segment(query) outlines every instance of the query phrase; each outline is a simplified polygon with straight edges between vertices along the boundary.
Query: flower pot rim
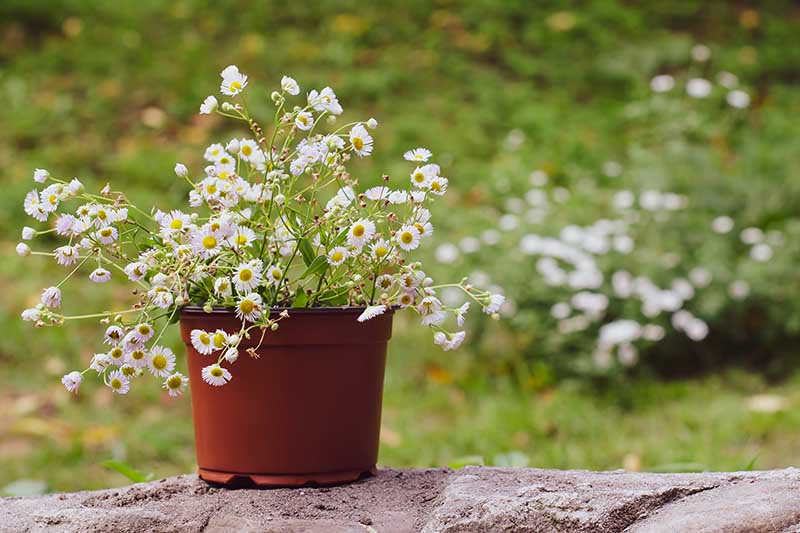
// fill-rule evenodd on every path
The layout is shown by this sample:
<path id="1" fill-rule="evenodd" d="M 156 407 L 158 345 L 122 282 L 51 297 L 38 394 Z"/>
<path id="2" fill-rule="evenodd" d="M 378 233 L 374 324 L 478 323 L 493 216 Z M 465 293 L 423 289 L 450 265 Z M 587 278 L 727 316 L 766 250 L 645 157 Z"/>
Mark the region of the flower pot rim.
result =
<path id="1" fill-rule="evenodd" d="M 291 315 L 322 315 L 361 314 L 368 306 L 349 306 L 297 308 L 277 306 L 279 307 L 270 307 L 270 314 L 286 311 Z M 189 304 L 184 306 L 180 310 L 180 315 L 198 316 L 229 315 L 235 314 L 235 307 L 213 306 L 210 313 L 206 312 L 202 306 Z M 387 306 L 385 313 L 390 314 L 394 312 L 401 307 L 398 305 Z"/>

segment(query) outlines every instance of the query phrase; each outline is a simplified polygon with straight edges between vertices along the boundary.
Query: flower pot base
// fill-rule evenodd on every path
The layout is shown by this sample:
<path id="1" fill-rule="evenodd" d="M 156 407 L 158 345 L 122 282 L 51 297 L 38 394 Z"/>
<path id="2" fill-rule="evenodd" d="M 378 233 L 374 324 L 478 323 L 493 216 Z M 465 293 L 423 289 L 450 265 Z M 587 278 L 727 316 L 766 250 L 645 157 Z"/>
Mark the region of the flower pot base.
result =
<path id="1" fill-rule="evenodd" d="M 312 474 L 254 474 L 223 472 L 200 468 L 198 471 L 200 478 L 208 482 L 230 486 L 255 486 L 264 488 L 314 486 L 320 486 L 344 484 L 377 474 L 377 470 L 375 466 L 366 469 Z"/>

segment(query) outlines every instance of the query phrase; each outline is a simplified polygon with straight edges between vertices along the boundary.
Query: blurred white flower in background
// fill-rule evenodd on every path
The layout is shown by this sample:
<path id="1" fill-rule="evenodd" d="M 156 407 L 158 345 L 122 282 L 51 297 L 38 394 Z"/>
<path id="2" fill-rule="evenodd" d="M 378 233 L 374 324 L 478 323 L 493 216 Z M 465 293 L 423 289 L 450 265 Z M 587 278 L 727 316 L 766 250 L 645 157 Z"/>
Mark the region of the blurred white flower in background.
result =
<path id="1" fill-rule="evenodd" d="M 748 107 L 750 103 L 750 96 L 746 92 L 739 90 L 735 90 L 727 93 L 726 99 L 727 103 L 731 106 L 739 109 L 743 109 Z"/>
<path id="2" fill-rule="evenodd" d="M 692 47 L 691 52 L 692 59 L 698 62 L 705 62 L 709 60 L 711 56 L 711 51 L 709 47 L 702 44 L 698 44 Z"/>
<path id="3" fill-rule="evenodd" d="M 713 231 L 720 234 L 724 234 L 729 232 L 733 229 L 734 225 L 734 220 L 727 216 L 719 216 L 713 220 L 711 226 Z"/>
<path id="4" fill-rule="evenodd" d="M 653 77 L 650 83 L 650 86 L 653 91 L 658 93 L 670 91 L 674 88 L 675 82 L 674 78 L 669 75 L 664 74 Z"/>
<path id="5" fill-rule="evenodd" d="M 708 80 L 701 78 L 691 78 L 686 85 L 686 91 L 688 95 L 694 98 L 706 98 L 711 94 L 712 88 L 712 84 Z"/>

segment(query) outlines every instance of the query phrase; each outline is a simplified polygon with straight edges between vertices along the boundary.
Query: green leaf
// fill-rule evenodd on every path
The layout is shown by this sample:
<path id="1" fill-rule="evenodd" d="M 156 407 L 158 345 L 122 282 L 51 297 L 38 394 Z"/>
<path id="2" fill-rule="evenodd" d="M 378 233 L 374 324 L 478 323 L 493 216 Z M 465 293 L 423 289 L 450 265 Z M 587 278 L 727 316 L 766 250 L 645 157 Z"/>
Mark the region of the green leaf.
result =
<path id="1" fill-rule="evenodd" d="M 119 473 L 135 483 L 151 481 L 155 477 L 153 473 L 144 474 L 125 463 L 113 460 L 108 460 L 102 463 L 103 466 Z"/>
<path id="2" fill-rule="evenodd" d="M 467 455 L 455 459 L 448 464 L 449 468 L 458 469 L 472 465 L 477 466 L 481 466 L 485 465 L 485 461 L 483 457 L 479 455 Z"/>
<path id="3" fill-rule="evenodd" d="M 291 307 L 295 308 L 299 308 L 306 307 L 308 301 L 308 297 L 305 291 L 302 287 L 298 287 L 294 298 L 292 302 Z"/>
<path id="4" fill-rule="evenodd" d="M 321 275 L 327 268 L 328 264 L 326 256 L 318 256 L 309 263 L 308 267 L 304 273 L 298 279 L 304 279 L 310 276 L 319 274 Z"/>
<path id="5" fill-rule="evenodd" d="M 303 257 L 304 261 L 307 266 L 310 266 L 315 259 L 315 253 L 313 248 L 306 237 L 299 240 L 298 245 L 300 251 Z"/>

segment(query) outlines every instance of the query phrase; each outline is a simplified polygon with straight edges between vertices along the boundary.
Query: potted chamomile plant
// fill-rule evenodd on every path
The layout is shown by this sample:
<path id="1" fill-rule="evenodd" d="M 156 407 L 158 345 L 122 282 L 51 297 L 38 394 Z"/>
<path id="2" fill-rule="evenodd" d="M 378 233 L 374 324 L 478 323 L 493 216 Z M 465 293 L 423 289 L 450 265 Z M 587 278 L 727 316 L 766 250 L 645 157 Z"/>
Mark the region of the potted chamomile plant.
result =
<path id="1" fill-rule="evenodd" d="M 303 98 L 297 81 L 286 76 L 271 96 L 275 120 L 266 127 L 250 114 L 244 96 L 249 78 L 231 65 L 221 72 L 223 103 L 211 95 L 200 105 L 200 114 L 215 113 L 243 123 L 253 136 L 206 147 L 206 168 L 192 172 L 179 162 L 173 170 L 188 188 L 188 209 L 139 208 L 109 186 L 90 194 L 78 179 L 62 179 L 38 168 L 33 179 L 41 185 L 25 197 L 24 210 L 40 224 L 24 228 L 18 254 L 49 257 L 68 270 L 63 280 L 43 290 L 40 304 L 21 315 L 38 326 L 57 326 L 76 318 L 100 321 L 105 332 L 87 368 L 70 372 L 61 379 L 68 391 L 77 392 L 86 374 L 96 375 L 116 394 L 126 394 L 148 375 L 162 381 L 167 394 L 178 397 L 190 384 L 200 477 L 220 484 L 246 479 L 263 486 L 347 482 L 376 471 L 386 350 L 396 309 L 416 313 L 444 351 L 458 347 L 464 339 L 463 322 L 471 301 L 495 317 L 504 297 L 471 287 L 466 280 L 441 286 L 427 276 L 420 263 L 408 257 L 433 230 L 428 205 L 447 192 L 448 182 L 425 148 L 405 152 L 410 172 L 396 189 L 385 175 L 381 184 L 363 190 L 346 168 L 351 159 L 370 156 L 376 119 L 338 125 L 343 110 L 331 88 L 309 91 Z M 118 276 L 135 284 L 136 304 L 113 312 L 67 314 L 62 310 L 61 287 L 73 277 L 86 274 L 95 283 L 105 283 Z M 174 351 L 160 342 L 165 329 L 178 322 L 187 349 L 187 369 L 182 371 Z M 469 301 L 458 309 L 445 306 L 436 294 L 445 286 L 461 288 Z M 32 250 L 29 241 L 51 231 L 66 241 L 53 250 Z"/>

